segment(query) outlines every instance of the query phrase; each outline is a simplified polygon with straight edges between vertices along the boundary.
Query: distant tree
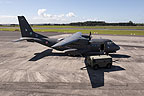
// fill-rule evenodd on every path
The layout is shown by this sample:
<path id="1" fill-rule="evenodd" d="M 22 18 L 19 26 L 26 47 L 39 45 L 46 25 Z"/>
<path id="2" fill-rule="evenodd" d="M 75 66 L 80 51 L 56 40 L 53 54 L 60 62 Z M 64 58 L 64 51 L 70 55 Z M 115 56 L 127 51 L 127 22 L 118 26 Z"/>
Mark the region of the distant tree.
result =
<path id="1" fill-rule="evenodd" d="M 133 22 L 131 21 L 128 22 L 131 24 L 133 24 Z"/>
<path id="2" fill-rule="evenodd" d="M 15 27 L 17 25 L 15 24 L 10 24 L 11 27 Z"/>

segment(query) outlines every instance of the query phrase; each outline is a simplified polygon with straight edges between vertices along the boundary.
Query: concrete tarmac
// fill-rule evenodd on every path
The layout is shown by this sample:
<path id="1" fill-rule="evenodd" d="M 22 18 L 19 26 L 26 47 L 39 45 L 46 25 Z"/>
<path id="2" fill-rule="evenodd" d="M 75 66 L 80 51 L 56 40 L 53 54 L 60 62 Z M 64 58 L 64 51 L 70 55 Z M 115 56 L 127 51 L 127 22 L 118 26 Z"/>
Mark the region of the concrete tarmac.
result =
<path id="1" fill-rule="evenodd" d="M 126 36 L 102 35 L 92 35 L 93 38 L 101 38 L 110 39 L 114 41 L 117 45 L 122 45 L 120 50 L 115 54 L 111 54 L 114 61 L 113 65 L 111 69 L 104 69 L 94 70 L 89 67 L 82 70 L 80 69 L 85 66 L 84 57 L 73 57 L 67 56 L 62 52 L 54 50 L 53 51 L 49 48 L 42 45 L 36 43 L 32 43 L 24 41 L 20 42 L 10 42 L 20 37 L 20 32 L 14 32 L 0 31 L 0 96 L 69 96 L 67 95 L 74 96 L 143 96 L 144 92 L 144 42 L 144 37 Z M 71 35 L 67 34 L 53 33 L 44 32 L 39 34 L 50 36 L 52 38 L 59 38 Z"/>

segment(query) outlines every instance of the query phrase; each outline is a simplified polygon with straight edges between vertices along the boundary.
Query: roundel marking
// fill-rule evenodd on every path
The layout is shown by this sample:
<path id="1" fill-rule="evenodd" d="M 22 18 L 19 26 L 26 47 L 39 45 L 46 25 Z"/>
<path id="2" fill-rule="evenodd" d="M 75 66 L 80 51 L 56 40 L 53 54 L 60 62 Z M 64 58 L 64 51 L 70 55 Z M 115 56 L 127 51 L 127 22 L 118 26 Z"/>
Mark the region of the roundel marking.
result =
<path id="1" fill-rule="evenodd" d="M 47 44 L 48 44 L 48 41 L 44 42 Z"/>
<path id="2" fill-rule="evenodd" d="M 32 32 L 30 32 L 30 35 L 32 35 Z"/>

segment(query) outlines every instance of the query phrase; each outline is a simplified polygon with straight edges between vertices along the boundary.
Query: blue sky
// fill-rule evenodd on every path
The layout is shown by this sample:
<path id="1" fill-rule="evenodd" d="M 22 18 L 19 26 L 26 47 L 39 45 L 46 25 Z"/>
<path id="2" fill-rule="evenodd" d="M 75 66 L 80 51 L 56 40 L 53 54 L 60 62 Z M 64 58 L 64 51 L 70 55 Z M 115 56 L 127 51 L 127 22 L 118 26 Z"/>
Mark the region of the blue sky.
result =
<path id="1" fill-rule="evenodd" d="M 18 23 L 16 16 L 20 15 L 24 15 L 28 19 L 30 23 L 65 23 L 81 21 L 94 20 L 100 20 L 108 22 L 126 22 L 131 20 L 132 21 L 138 23 L 144 23 L 144 0 L 0 0 L 0 23 Z"/>

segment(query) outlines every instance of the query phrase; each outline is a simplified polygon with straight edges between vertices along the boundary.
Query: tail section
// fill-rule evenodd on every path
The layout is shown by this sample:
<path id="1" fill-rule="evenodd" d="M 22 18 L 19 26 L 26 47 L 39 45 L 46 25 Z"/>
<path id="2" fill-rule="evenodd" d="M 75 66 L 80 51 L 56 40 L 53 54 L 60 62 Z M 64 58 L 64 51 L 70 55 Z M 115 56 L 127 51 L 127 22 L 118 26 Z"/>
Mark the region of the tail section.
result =
<path id="1" fill-rule="evenodd" d="M 34 32 L 31 27 L 27 21 L 24 16 L 18 16 L 18 19 L 20 27 L 22 37 L 27 37 L 40 38 L 47 38 L 47 37 Z"/>
<path id="2" fill-rule="evenodd" d="M 52 39 L 37 33 L 33 31 L 31 27 L 27 21 L 24 16 L 18 16 L 18 19 L 21 32 L 22 37 L 20 39 L 16 40 L 13 41 L 16 42 L 27 40 L 29 42 L 36 42 L 46 46 L 50 47 L 56 43 L 57 43 L 57 39 Z"/>

